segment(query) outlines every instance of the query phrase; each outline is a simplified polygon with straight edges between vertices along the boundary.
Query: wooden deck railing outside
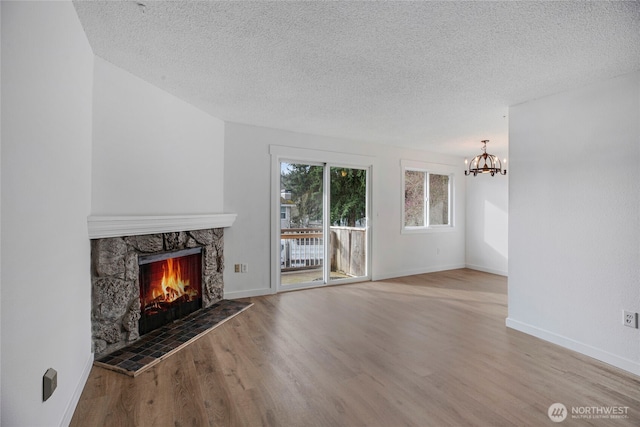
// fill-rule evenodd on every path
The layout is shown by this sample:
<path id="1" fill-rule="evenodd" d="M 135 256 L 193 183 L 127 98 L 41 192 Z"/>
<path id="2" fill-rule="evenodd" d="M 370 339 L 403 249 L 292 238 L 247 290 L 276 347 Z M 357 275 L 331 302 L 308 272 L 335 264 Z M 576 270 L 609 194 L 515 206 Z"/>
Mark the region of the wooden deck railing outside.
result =
<path id="1" fill-rule="evenodd" d="M 318 228 L 293 228 L 291 229 L 282 229 L 281 236 L 281 271 L 289 271 L 323 267 L 323 237 L 322 230 Z M 366 252 L 366 233 L 364 228 L 344 227 L 330 227 L 330 249 L 331 271 L 338 271 L 350 276 L 364 276 L 366 272 L 366 264 L 365 260 Z"/>

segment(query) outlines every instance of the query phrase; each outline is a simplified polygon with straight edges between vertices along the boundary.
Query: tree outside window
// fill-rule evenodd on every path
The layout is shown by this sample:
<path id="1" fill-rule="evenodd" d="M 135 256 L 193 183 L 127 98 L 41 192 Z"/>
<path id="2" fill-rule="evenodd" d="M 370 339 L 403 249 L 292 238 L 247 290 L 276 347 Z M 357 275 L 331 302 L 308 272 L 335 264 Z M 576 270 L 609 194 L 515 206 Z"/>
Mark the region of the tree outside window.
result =
<path id="1" fill-rule="evenodd" d="M 452 180 L 449 175 L 438 174 L 429 172 L 424 170 L 418 170 L 404 169 L 404 220 L 403 224 L 405 228 L 426 228 L 438 226 L 451 226 L 450 211 L 450 189 Z"/>

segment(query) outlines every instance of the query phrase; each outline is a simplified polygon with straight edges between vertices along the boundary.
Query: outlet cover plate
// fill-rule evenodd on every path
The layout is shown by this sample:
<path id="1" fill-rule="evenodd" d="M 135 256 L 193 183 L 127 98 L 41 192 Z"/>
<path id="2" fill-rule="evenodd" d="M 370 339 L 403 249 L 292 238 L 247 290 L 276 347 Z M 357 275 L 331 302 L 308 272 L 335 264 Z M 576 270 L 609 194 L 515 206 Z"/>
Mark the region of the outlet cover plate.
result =
<path id="1" fill-rule="evenodd" d="M 624 326 L 625 326 L 638 329 L 638 314 L 634 312 L 623 310 L 623 322 Z"/>

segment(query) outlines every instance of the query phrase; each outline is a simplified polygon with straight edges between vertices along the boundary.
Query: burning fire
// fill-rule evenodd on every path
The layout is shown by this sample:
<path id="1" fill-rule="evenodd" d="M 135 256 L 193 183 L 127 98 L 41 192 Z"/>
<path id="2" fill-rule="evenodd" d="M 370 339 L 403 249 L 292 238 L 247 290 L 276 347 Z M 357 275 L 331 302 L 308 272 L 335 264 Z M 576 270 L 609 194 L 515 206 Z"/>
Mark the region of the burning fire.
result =
<path id="1" fill-rule="evenodd" d="M 147 303 L 151 305 L 159 305 L 162 303 L 170 303 L 177 300 L 190 301 L 194 298 L 198 298 L 198 290 L 190 286 L 190 281 L 188 277 L 182 273 L 181 263 L 179 258 L 170 258 L 162 262 L 162 279 L 152 284 L 147 295 Z"/>

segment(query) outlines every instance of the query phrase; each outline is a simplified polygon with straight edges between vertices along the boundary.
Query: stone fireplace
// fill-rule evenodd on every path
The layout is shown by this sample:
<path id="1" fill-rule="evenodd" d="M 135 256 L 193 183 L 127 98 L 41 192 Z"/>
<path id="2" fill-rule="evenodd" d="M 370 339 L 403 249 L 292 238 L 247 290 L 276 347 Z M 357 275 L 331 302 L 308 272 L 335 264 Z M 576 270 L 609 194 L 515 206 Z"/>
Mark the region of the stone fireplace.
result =
<path id="1" fill-rule="evenodd" d="M 224 264 L 223 251 L 223 227 L 218 227 L 184 231 L 173 231 L 126 235 L 132 230 L 104 230 L 94 226 L 92 231 L 90 218 L 92 297 L 91 317 L 93 350 L 96 358 L 113 352 L 138 340 L 142 333 L 150 331 L 146 322 L 141 323 L 142 313 L 155 315 L 161 312 L 165 323 L 175 319 L 175 312 L 179 302 L 186 302 L 189 308 L 179 309 L 180 317 L 200 308 L 207 308 L 222 299 L 224 290 L 223 277 Z M 168 259 L 177 260 L 171 262 L 174 269 L 187 269 L 184 259 L 195 256 L 198 261 L 191 260 L 190 277 L 177 279 L 187 283 L 163 285 L 165 296 L 144 289 L 150 276 L 157 278 L 168 271 Z M 162 228 L 179 228 L 177 224 L 162 224 L 152 227 L 144 227 L 144 231 Z M 152 329 L 158 323 L 156 318 L 152 323 Z M 141 233 L 140 227 L 136 227 L 135 233 Z M 105 221 L 98 220 L 99 227 Z M 151 268 L 158 270 L 149 274 Z M 152 263 L 163 265 L 152 267 Z M 221 221 L 212 221 L 218 225 Z M 201 277 L 194 278 L 197 273 Z"/>

